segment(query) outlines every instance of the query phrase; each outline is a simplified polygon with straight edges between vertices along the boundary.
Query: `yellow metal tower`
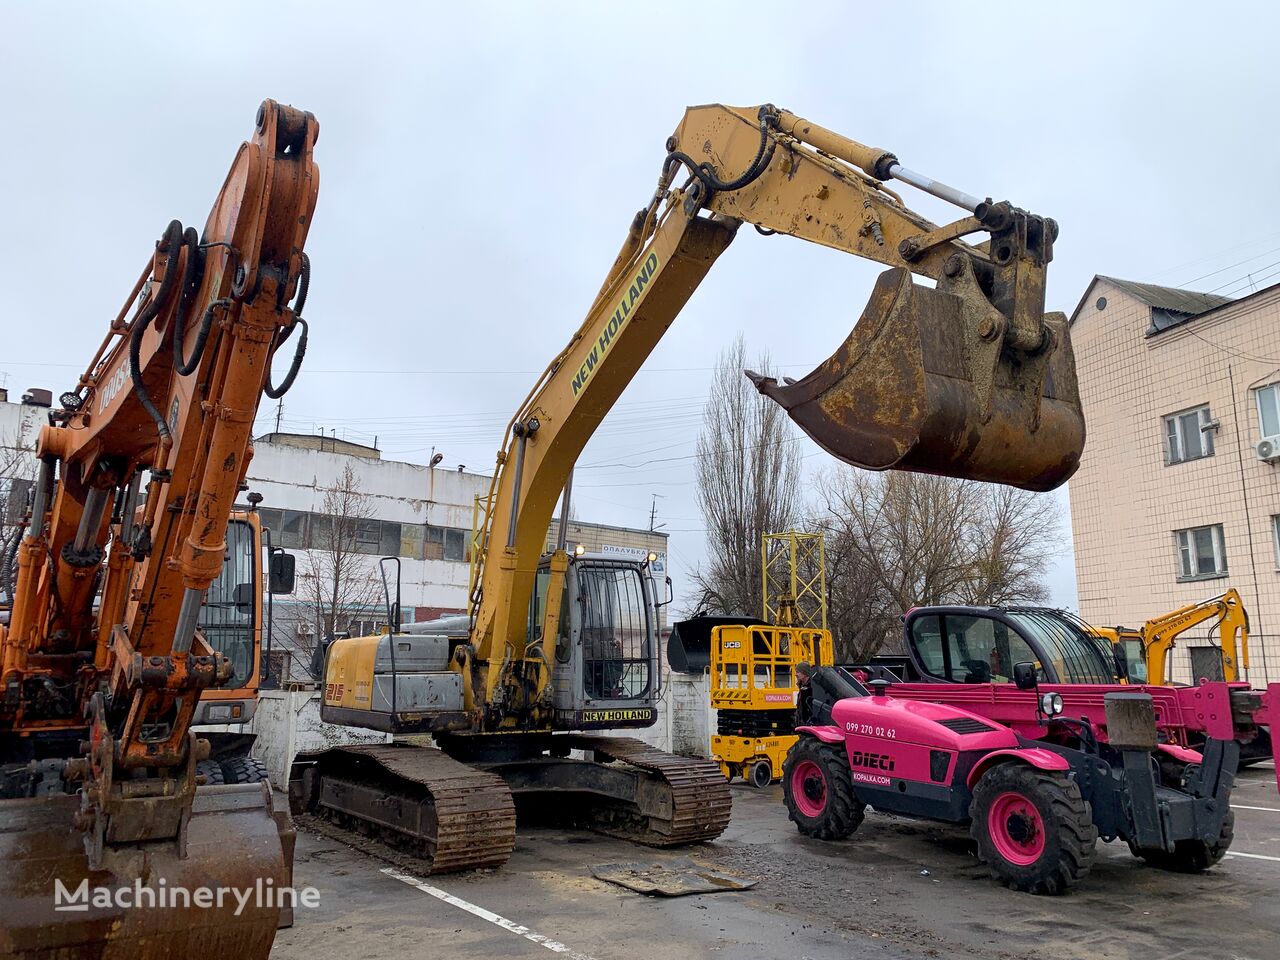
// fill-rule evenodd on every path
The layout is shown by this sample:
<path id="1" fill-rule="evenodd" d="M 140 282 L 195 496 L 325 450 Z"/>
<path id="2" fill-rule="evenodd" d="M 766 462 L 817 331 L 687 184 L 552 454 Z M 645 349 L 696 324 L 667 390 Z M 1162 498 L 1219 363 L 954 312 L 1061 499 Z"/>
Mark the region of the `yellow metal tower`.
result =
<path id="1" fill-rule="evenodd" d="M 824 536 L 820 533 L 805 533 L 793 530 L 781 533 L 765 533 L 761 539 L 763 619 L 770 624 L 827 630 L 827 616 Z"/>

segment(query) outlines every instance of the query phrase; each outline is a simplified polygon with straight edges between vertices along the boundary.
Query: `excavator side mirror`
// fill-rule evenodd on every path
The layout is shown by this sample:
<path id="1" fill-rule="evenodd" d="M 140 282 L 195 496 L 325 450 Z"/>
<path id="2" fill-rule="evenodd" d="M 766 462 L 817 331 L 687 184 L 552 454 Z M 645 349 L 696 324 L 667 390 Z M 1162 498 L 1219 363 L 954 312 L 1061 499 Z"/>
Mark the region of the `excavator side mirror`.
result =
<path id="1" fill-rule="evenodd" d="M 268 584 L 269 594 L 289 594 L 294 591 L 295 581 L 295 556 L 282 551 L 270 553 Z"/>
<path id="2" fill-rule="evenodd" d="M 665 579 L 667 599 L 655 603 L 655 607 L 659 609 L 673 602 L 673 582 L 671 577 L 667 576 Z"/>
<path id="3" fill-rule="evenodd" d="M 1034 690 L 1038 688 L 1038 682 L 1036 666 L 1033 662 L 1017 662 L 1013 668 L 1013 677 L 1016 688 L 1020 690 Z"/>

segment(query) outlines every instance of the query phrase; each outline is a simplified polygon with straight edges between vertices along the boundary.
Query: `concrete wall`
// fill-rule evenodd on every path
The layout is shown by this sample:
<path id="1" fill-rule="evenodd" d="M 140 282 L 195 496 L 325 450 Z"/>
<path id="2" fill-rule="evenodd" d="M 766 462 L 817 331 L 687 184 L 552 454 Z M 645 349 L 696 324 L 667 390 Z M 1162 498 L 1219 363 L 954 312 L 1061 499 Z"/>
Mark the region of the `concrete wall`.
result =
<path id="1" fill-rule="evenodd" d="M 1235 587 L 1242 594 L 1253 631 L 1251 681 L 1280 680 L 1280 576 L 1272 517 L 1280 513 L 1280 467 L 1259 461 L 1253 449 L 1261 437 L 1253 388 L 1280 380 L 1280 289 L 1270 289 L 1149 337 L 1150 307 L 1119 288 L 1099 278 L 1076 315 L 1072 333 L 1088 435 L 1080 470 L 1069 483 L 1080 613 L 1090 623 L 1137 626 L 1150 618 Z M 1166 466 L 1164 416 L 1206 403 L 1220 426 L 1213 434 L 1214 456 Z M 1228 573 L 1218 578 L 1181 581 L 1174 530 L 1222 524 Z M 1174 655 L 1174 679 L 1190 680 L 1188 645 L 1205 643 L 1205 627 L 1185 633 Z"/>
<path id="2" fill-rule="evenodd" d="M 618 731 L 619 735 L 633 736 L 666 751 L 690 757 L 710 757 L 710 738 L 716 727 L 715 712 L 711 709 L 709 699 L 709 675 L 692 676 L 671 673 L 664 662 L 663 690 L 657 708 L 657 721 L 654 726 L 643 730 Z"/>
<path id="3" fill-rule="evenodd" d="M 319 690 L 303 691 L 269 690 L 260 692 L 258 705 L 248 731 L 257 735 L 252 753 L 267 766 L 272 784 L 281 789 L 286 787 L 292 762 L 298 753 L 315 752 L 341 745 L 357 743 L 387 742 L 392 739 L 390 735 L 367 729 L 338 727 L 320 720 L 319 711 L 320 694 Z"/>

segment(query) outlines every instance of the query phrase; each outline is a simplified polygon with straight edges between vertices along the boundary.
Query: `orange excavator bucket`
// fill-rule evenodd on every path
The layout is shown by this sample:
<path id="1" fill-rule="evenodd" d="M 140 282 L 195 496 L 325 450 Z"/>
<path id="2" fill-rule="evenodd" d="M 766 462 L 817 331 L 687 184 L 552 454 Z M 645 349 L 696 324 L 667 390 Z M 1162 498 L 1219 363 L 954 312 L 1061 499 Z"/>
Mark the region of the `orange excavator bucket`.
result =
<path id="1" fill-rule="evenodd" d="M 944 279 L 936 290 L 914 284 L 909 269 L 895 268 L 882 273 L 861 318 L 838 351 L 802 380 L 781 383 L 747 371 L 759 390 L 785 407 L 794 422 L 827 451 L 851 465 L 874 470 L 897 469 L 1007 484 L 1035 491 L 1049 491 L 1067 480 L 1077 468 L 1086 435 L 1065 316 L 1059 313 L 1043 317 L 1044 340 L 1037 350 L 1016 351 L 1001 342 L 1002 321 L 974 285 L 958 284 L 948 289 Z"/>
<path id="2" fill-rule="evenodd" d="M 75 795 L 0 800 L 0 906 L 0 957 L 30 960 L 83 957 L 100 960 L 156 960 L 172 957 L 221 956 L 241 960 L 266 959 L 283 916 L 293 904 L 278 891 L 291 883 L 294 831 L 286 813 L 274 810 L 268 783 L 199 787 L 180 845 L 170 840 L 107 847 L 97 868 L 90 868 L 82 832 L 71 828 L 81 804 Z"/>

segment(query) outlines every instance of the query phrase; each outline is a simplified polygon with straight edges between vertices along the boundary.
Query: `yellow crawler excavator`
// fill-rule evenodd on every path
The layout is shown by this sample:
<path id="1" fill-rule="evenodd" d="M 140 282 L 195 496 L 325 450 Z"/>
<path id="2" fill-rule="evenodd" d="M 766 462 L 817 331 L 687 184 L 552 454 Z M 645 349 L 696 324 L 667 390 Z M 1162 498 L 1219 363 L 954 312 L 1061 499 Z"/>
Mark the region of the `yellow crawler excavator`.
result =
<path id="1" fill-rule="evenodd" d="M 655 194 L 640 210 L 586 318 L 536 382 L 509 425 L 477 537 L 478 569 L 468 616 L 392 629 L 380 636 L 336 640 L 327 648 L 323 719 L 398 733 L 431 733 L 438 749 L 401 743 L 341 748 L 301 759 L 290 787 L 296 806 L 418 852 L 432 873 L 500 864 L 511 854 L 515 829 L 514 798 L 547 798 L 582 826 L 659 846 L 714 839 L 730 819 L 729 789 L 714 762 L 675 757 L 634 739 L 586 732 L 646 727 L 654 723 L 661 682 L 655 615 L 665 595 L 645 564 L 601 556 L 544 550 L 545 533 L 583 447 L 744 222 L 765 234 L 787 234 L 888 265 L 846 343 L 815 371 L 795 384 L 752 377 L 820 445 L 845 462 L 872 469 L 907 469 L 1050 490 L 1074 473 L 1085 434 L 1065 317 L 1044 312 L 1045 275 L 1057 233 L 1055 222 L 1004 203 L 971 196 L 907 169 L 888 151 L 868 147 L 774 107 L 737 108 L 714 104 L 690 108 L 669 142 Z M 964 217 L 939 227 L 910 210 L 887 183 L 896 179 L 963 208 Z M 913 283 L 913 273 L 932 279 L 934 288 Z"/>

